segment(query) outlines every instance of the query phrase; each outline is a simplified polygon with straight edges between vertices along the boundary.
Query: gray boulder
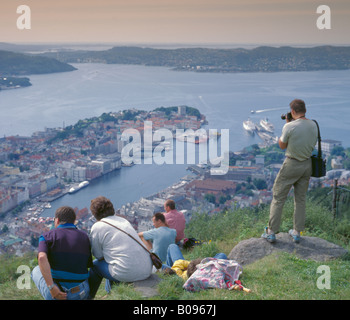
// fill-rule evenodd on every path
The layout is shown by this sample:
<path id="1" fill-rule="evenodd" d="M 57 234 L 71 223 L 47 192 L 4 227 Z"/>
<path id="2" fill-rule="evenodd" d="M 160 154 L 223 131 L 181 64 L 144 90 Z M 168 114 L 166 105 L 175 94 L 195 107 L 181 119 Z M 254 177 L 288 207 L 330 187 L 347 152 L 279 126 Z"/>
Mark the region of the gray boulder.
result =
<path id="1" fill-rule="evenodd" d="M 159 295 L 157 288 L 157 286 L 162 279 L 156 274 L 151 274 L 150 277 L 144 280 L 138 281 L 133 282 L 135 290 L 141 293 L 143 297 L 144 298 L 148 298 Z"/>
<path id="2" fill-rule="evenodd" d="M 292 239 L 288 233 L 280 233 L 276 235 L 276 243 L 270 243 L 261 238 L 253 238 L 242 241 L 233 248 L 228 256 L 229 259 L 234 260 L 243 265 L 250 264 L 262 258 L 275 252 L 281 252 L 281 251 L 294 254 L 301 259 L 319 261 L 325 261 L 338 258 L 346 254 L 347 250 L 337 245 L 320 238 L 314 237 L 302 236 L 299 244 L 294 243 Z"/>

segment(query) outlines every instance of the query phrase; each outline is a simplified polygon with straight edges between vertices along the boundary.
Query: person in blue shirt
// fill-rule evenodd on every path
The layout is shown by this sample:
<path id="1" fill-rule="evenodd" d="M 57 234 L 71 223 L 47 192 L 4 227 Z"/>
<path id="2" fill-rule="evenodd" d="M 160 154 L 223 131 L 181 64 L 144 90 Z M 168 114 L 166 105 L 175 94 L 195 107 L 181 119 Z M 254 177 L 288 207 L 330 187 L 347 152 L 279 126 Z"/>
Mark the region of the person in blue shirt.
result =
<path id="1" fill-rule="evenodd" d="M 32 270 L 32 279 L 45 300 L 83 300 L 89 298 L 89 286 L 88 281 L 89 273 L 89 269 L 92 265 L 91 247 L 89 237 L 84 231 L 78 230 L 74 224 L 76 217 L 74 209 L 70 207 L 65 206 L 57 209 L 55 213 L 55 219 L 54 224 L 55 228 L 45 233 L 39 238 L 38 255 L 38 265 Z"/>
<path id="2" fill-rule="evenodd" d="M 149 231 L 141 232 L 138 234 L 148 249 L 158 255 L 160 259 L 164 262 L 166 261 L 167 253 L 168 248 L 170 244 L 174 244 L 176 236 L 176 230 L 169 228 L 166 222 L 165 217 L 162 213 L 158 212 L 152 217 L 152 221 L 155 228 Z"/>

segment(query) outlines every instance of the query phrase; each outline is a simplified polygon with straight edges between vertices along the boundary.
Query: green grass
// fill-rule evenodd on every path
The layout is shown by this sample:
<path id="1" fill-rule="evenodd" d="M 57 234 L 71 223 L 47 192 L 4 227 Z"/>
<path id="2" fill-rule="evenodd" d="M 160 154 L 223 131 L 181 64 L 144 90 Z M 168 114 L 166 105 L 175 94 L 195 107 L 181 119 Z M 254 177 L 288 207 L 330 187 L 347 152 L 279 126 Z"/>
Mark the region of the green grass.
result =
<path id="1" fill-rule="evenodd" d="M 252 289 L 251 293 L 218 289 L 214 289 L 193 293 L 183 290 L 184 281 L 176 275 L 168 276 L 160 274 L 162 280 L 158 286 L 159 295 L 149 300 L 350 300 L 350 255 L 332 261 L 320 262 L 299 259 L 294 254 L 281 253 L 268 256 L 249 265 L 243 267 L 243 272 L 240 279 L 245 287 Z M 186 236 L 191 236 L 207 242 L 184 253 L 185 259 L 191 260 L 199 257 L 203 258 L 214 255 L 219 252 L 223 252 L 228 255 L 234 246 L 242 240 L 260 236 L 268 220 L 269 208 L 267 206 L 254 209 L 244 209 L 224 212 L 210 217 L 204 214 L 197 215 L 186 228 Z M 308 200 L 307 207 L 306 229 L 303 235 L 319 237 L 340 245 L 350 251 L 350 224 L 348 220 L 333 221 L 331 211 Z M 17 267 L 22 264 L 34 266 L 36 262 L 33 254 L 22 258 L 0 258 L 1 267 L 0 274 L 0 299 L 27 300 L 42 299 L 33 283 L 30 289 L 18 290 L 16 284 L 19 276 L 16 272 Z M 96 296 L 96 300 L 143 300 L 142 295 L 134 289 L 132 284 L 122 284 L 113 287 L 110 294 L 105 294 L 103 281 Z M 327 265 L 331 273 L 330 289 L 318 289 L 316 280 L 323 275 L 317 272 L 318 266 Z M 292 227 L 293 203 L 290 199 L 285 206 L 282 225 L 280 232 L 286 232 Z"/>
<path id="2" fill-rule="evenodd" d="M 18 272 L 18 267 L 23 265 L 28 266 L 30 271 L 37 263 L 34 253 L 24 255 L 23 257 L 13 257 L 5 255 L 0 258 L 0 300 L 38 300 L 42 299 L 41 295 L 36 288 L 33 282 L 29 278 L 30 289 L 18 289 L 18 282 L 20 286 L 25 281 L 20 278 L 25 274 L 22 272 Z"/>

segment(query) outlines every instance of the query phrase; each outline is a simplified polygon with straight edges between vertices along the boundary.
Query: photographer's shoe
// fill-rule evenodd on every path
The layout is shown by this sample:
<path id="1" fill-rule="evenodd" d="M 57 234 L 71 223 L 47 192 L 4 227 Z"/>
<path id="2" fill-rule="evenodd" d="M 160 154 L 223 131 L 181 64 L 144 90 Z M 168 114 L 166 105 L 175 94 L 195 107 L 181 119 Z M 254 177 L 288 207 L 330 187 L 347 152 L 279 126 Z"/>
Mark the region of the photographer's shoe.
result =
<path id="1" fill-rule="evenodd" d="M 294 239 L 292 240 L 296 243 L 299 243 L 301 238 L 300 239 L 300 234 L 298 232 L 294 232 L 294 230 L 292 229 L 290 230 L 289 231 L 289 235 Z"/>
<path id="2" fill-rule="evenodd" d="M 269 234 L 268 229 L 266 226 L 265 231 L 261 236 L 261 238 L 263 238 L 267 240 L 268 242 L 272 243 L 276 242 L 276 240 L 275 233 L 271 232 Z"/>

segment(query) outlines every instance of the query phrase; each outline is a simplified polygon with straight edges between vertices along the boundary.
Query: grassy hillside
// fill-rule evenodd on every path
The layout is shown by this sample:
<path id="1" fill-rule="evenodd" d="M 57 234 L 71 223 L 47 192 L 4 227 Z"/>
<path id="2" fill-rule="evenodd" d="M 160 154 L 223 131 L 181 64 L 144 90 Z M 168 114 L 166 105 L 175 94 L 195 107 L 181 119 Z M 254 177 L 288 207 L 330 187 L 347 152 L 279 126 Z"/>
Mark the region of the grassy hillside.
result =
<path id="1" fill-rule="evenodd" d="M 170 276 L 160 275 L 164 280 L 159 285 L 159 295 L 151 300 L 281 300 L 289 299 L 296 300 L 302 299 L 311 300 L 350 300 L 350 256 L 332 261 L 320 262 L 302 260 L 293 255 L 281 252 L 277 255 L 271 255 L 243 268 L 243 273 L 240 279 L 245 286 L 251 289 L 251 293 L 215 289 L 194 293 L 187 292 L 182 289 L 183 280 L 175 275 Z M 229 211 L 210 217 L 204 214 L 197 215 L 186 228 L 186 236 L 192 236 L 208 242 L 189 251 L 184 251 L 185 258 L 189 260 L 199 257 L 213 256 L 218 252 L 229 254 L 232 248 L 242 240 L 260 236 L 268 220 L 268 207 L 253 209 L 242 209 L 234 211 Z M 310 199 L 307 204 L 307 214 L 305 235 L 319 237 L 340 245 L 349 250 L 350 234 L 350 222 L 346 220 L 339 221 L 333 221 L 331 212 Z M 32 283 L 31 289 L 18 290 L 16 284 L 19 274 L 16 274 L 17 267 L 22 264 L 26 264 L 32 268 L 37 263 L 33 254 L 22 258 L 0 258 L 0 299 L 10 299 L 23 300 L 41 299 L 40 295 Z M 131 284 L 124 284 L 113 287 L 111 294 L 107 295 L 104 290 L 104 282 L 97 293 L 96 300 L 138 300 L 143 299 L 140 293 L 136 292 Z M 331 273 L 331 289 L 317 289 L 317 279 L 321 276 L 317 272 L 317 268 L 322 265 L 329 266 Z M 286 203 L 281 231 L 286 233 L 292 226 L 293 202 L 290 200 Z"/>

